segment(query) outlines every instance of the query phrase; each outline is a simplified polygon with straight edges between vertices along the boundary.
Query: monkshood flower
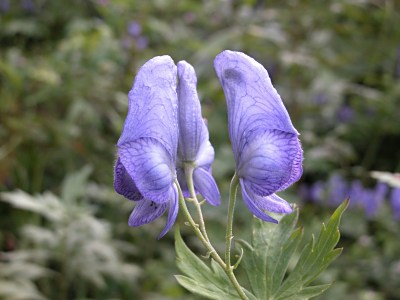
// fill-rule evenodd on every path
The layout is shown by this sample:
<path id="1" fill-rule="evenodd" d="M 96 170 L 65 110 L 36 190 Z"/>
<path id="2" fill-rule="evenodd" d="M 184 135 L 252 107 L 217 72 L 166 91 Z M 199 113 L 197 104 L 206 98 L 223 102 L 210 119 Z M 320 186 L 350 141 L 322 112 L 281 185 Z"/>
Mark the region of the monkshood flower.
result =
<path id="1" fill-rule="evenodd" d="M 277 223 L 278 222 L 263 211 L 278 213 L 289 213 L 293 211 L 291 207 L 285 200 L 274 194 L 285 189 L 299 179 L 302 173 L 302 161 L 303 155 L 297 131 L 294 127 L 279 95 L 273 86 L 267 72 L 264 67 L 252 58 L 240 52 L 224 51 L 215 58 L 214 65 L 215 69 L 224 91 L 228 108 L 228 120 L 229 134 L 236 163 L 236 174 L 239 178 L 243 200 L 252 213 L 257 217 L 265 221 Z"/>
<path id="2" fill-rule="evenodd" d="M 137 202 L 128 222 L 130 226 L 138 226 L 146 224 L 158 218 L 169 208 L 167 223 L 159 238 L 163 236 L 171 227 L 175 221 L 178 211 L 178 191 L 174 183 L 176 176 L 175 168 L 178 139 L 177 103 L 176 82 L 177 69 L 172 59 L 168 56 L 159 56 L 150 60 L 143 65 L 136 76 L 133 87 L 128 96 L 129 102 L 128 112 L 121 135 L 117 144 L 117 152 L 118 156 L 115 168 L 114 187 L 117 192 L 129 199 Z"/>
<path id="3" fill-rule="evenodd" d="M 179 128 L 178 157 L 177 168 L 180 185 L 185 195 L 189 194 L 187 187 L 184 173 L 186 164 L 190 165 L 194 169 L 193 174 L 193 181 L 195 190 L 201 194 L 209 203 L 215 206 L 220 204 L 220 196 L 218 188 L 214 179 L 211 174 L 211 165 L 214 159 L 214 150 L 209 140 L 209 132 L 201 114 L 201 107 L 196 88 L 197 80 L 195 72 L 192 66 L 185 61 L 181 61 L 177 64 L 178 74 L 178 102 L 179 112 L 178 116 Z"/>

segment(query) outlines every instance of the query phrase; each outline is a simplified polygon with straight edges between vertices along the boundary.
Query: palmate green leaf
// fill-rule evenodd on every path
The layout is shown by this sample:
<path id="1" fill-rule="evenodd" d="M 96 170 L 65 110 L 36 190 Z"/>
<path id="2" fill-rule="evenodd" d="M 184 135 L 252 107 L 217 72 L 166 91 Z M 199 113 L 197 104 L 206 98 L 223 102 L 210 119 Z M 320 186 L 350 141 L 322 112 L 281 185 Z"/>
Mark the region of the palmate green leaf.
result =
<path id="1" fill-rule="evenodd" d="M 179 283 L 181 285 L 192 293 L 197 294 L 209 299 L 240 299 L 236 291 L 233 287 L 228 277 L 221 266 L 212 259 L 211 260 L 211 268 L 193 253 L 185 244 L 177 228 L 175 236 L 175 245 L 177 257 L 177 267 L 187 276 L 181 275 L 175 275 L 175 277 Z M 256 298 L 247 291 L 245 291 L 250 300 L 255 300 Z"/>
<path id="2" fill-rule="evenodd" d="M 341 253 L 342 249 L 334 249 L 339 239 L 339 232 L 338 228 L 341 216 L 349 203 L 347 199 L 333 214 L 326 226 L 322 224 L 322 229 L 316 243 L 313 235 L 311 240 L 304 248 L 294 268 L 284 281 L 290 259 L 297 248 L 303 236 L 302 228 L 295 229 L 298 218 L 298 208 L 294 213 L 284 216 L 280 221 L 279 225 L 265 222 L 255 218 L 253 224 L 252 240 L 251 245 L 243 241 L 240 242 L 244 249 L 244 254 L 242 265 L 246 271 L 252 290 L 257 299 L 291 299 L 296 300 L 309 299 L 320 294 L 329 288 L 330 284 L 309 286 L 324 269 Z"/>
<path id="3" fill-rule="evenodd" d="M 341 248 L 335 249 L 340 237 L 338 226 L 339 226 L 341 216 L 347 207 L 349 202 L 347 199 L 338 207 L 331 217 L 326 226 L 324 223 L 316 243 L 313 236 L 311 241 L 305 246 L 295 267 L 286 279 L 280 289 L 273 297 L 277 299 L 287 299 L 295 295 L 301 294 L 310 283 L 315 280 L 320 273 L 327 268 L 332 261 L 339 256 L 342 250 Z M 320 286 L 318 293 L 318 288 L 314 286 L 314 296 L 318 295 L 325 291 L 328 287 L 324 286 Z"/>
<path id="4" fill-rule="evenodd" d="M 293 253 L 296 249 L 303 233 L 301 229 L 294 230 L 298 219 L 298 208 L 295 212 L 282 218 L 279 225 L 263 221 L 254 217 L 251 245 L 243 241 L 238 241 L 244 247 L 244 256 L 241 263 L 245 269 L 252 289 L 257 299 L 270 299 L 273 294 L 278 291 L 284 277 L 290 259 Z"/>

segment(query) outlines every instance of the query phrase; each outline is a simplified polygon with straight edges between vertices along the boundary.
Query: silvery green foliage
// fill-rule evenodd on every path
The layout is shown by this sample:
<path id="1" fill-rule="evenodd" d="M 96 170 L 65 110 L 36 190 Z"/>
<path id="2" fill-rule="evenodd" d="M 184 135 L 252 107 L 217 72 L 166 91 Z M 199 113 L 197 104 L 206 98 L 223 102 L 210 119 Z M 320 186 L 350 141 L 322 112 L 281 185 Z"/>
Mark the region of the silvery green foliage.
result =
<path id="1" fill-rule="evenodd" d="M 67 176 L 63 183 L 61 197 L 49 192 L 33 196 L 21 191 L 0 193 L 0 200 L 8 203 L 16 208 L 30 212 L 38 216 L 41 221 L 36 224 L 27 224 L 22 227 L 21 234 L 22 248 L 4 256 L 4 262 L 0 261 L 7 268 L 1 268 L 0 277 L 0 282 L 5 281 L 21 282 L 21 286 L 16 291 L 12 299 L 35 299 L 42 299 L 40 294 L 35 289 L 35 281 L 46 278 L 51 282 L 63 282 L 60 293 L 67 292 L 70 283 L 80 281 L 82 285 L 93 286 L 100 289 L 105 287 L 107 278 L 132 283 L 137 278 L 139 269 L 136 265 L 126 263 L 122 260 L 124 253 L 130 253 L 134 252 L 134 247 L 124 242 L 112 239 L 111 226 L 107 221 L 95 217 L 95 212 L 84 199 L 87 178 L 91 171 L 87 166 L 80 171 Z M 32 298 L 17 298 L 19 294 L 32 292 Z M 55 272 L 43 267 L 51 263 Z M 9 285 L 11 291 L 13 285 Z"/>
<path id="2" fill-rule="evenodd" d="M 36 259 L 43 259 L 43 251 L 27 250 L 21 250 L 9 253 L 0 253 L 0 299 L 5 299 L 26 300 L 30 299 L 35 300 L 42 300 L 46 298 L 41 294 L 34 282 L 41 278 L 51 275 L 51 272 L 37 263 Z"/>

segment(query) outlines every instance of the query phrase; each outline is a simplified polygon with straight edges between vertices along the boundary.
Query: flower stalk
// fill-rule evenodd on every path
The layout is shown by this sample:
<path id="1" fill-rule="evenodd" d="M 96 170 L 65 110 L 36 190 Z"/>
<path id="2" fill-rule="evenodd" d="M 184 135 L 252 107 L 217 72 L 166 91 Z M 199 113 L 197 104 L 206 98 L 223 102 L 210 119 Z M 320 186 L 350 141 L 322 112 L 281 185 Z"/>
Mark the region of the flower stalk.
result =
<path id="1" fill-rule="evenodd" d="M 203 216 L 200 203 L 199 202 L 197 198 L 196 193 L 194 188 L 193 177 L 194 166 L 193 165 L 189 163 L 185 163 L 184 168 L 186 180 L 188 187 L 189 192 L 195 206 L 197 213 L 199 221 L 199 224 L 200 230 L 204 237 L 208 242 L 210 242 L 206 230 Z"/>
<path id="2" fill-rule="evenodd" d="M 227 219 L 226 238 L 225 259 L 226 265 L 230 267 L 231 265 L 231 248 L 233 236 L 233 223 L 234 211 L 236 200 L 238 184 L 239 184 L 239 179 L 235 173 L 231 181 L 230 188 L 229 202 Z"/>
<path id="3" fill-rule="evenodd" d="M 193 166 L 185 166 L 185 172 L 187 168 L 186 178 L 189 190 L 197 211 L 199 219 L 200 224 L 196 224 L 187 207 L 184 197 L 180 188 L 178 180 L 174 181 L 178 188 L 179 198 L 179 202 L 180 208 L 188 222 L 194 231 L 196 235 L 200 240 L 207 250 L 209 255 L 222 267 L 227 275 L 238 294 L 243 300 L 248 300 L 248 298 L 244 292 L 242 288 L 234 274 L 233 269 L 234 269 L 230 264 L 230 259 L 228 264 L 223 260 L 212 245 L 208 237 L 205 226 L 200 204 L 197 199 L 194 189 L 192 176 L 193 170 Z M 236 200 L 236 191 L 238 184 L 238 177 L 236 181 L 235 195 L 234 196 Z M 232 221 L 231 219 L 230 231 L 232 236 Z M 231 214 L 233 219 L 234 202 Z M 232 186 L 231 189 L 232 192 Z M 230 254 L 230 248 L 229 251 Z"/>

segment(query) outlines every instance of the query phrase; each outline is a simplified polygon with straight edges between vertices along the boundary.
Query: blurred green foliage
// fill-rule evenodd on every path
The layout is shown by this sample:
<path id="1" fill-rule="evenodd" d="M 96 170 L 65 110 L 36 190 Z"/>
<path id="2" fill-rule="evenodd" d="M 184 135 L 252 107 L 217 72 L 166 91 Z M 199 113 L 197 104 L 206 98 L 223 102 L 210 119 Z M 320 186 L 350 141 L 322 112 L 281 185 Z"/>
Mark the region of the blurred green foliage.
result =
<path id="1" fill-rule="evenodd" d="M 176 61 L 185 60 L 194 65 L 198 76 L 198 88 L 203 107 L 203 114 L 208 120 L 211 141 L 216 149 L 214 174 L 226 200 L 227 187 L 234 168 L 227 131 L 225 100 L 212 66 L 215 55 L 225 49 L 244 51 L 266 66 L 301 136 L 305 154 L 303 183 L 312 184 L 319 180 L 328 180 L 332 173 L 339 172 L 346 178 L 362 180 L 366 185 L 372 184 L 368 171 L 400 172 L 400 108 L 400 3 L 394 0 L 293 0 L 289 1 L 235 0 L 84 0 L 0 0 L 0 192 L 0 298 L 11 299 L 110 299 L 192 299 L 177 284 L 172 275 L 176 273 L 172 234 L 159 241 L 155 240 L 165 220 L 137 229 L 127 227 L 127 219 L 133 204 L 112 193 L 112 181 L 115 146 L 127 111 L 127 95 L 137 70 L 147 60 L 155 55 L 168 54 Z M 353 211 L 344 216 L 343 222 L 352 222 L 343 234 L 344 253 L 326 277 L 337 282 L 323 299 L 399 299 L 399 256 L 400 243 L 397 238 L 400 228 L 390 217 L 387 204 L 377 219 L 367 220 L 361 211 Z M 223 236 L 226 202 L 219 209 L 205 209 L 213 241 Z M 312 232 L 329 209 L 306 203 L 301 209 L 304 226 Z M 249 211 L 237 209 L 236 235 L 244 237 L 248 234 L 251 219 Z M 289 201 L 302 203 L 296 185 L 284 195 Z M 202 249 L 185 231 L 182 236 L 194 249 Z"/>

